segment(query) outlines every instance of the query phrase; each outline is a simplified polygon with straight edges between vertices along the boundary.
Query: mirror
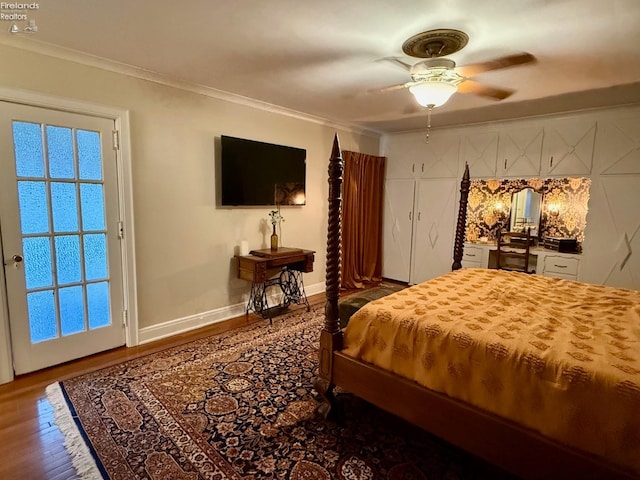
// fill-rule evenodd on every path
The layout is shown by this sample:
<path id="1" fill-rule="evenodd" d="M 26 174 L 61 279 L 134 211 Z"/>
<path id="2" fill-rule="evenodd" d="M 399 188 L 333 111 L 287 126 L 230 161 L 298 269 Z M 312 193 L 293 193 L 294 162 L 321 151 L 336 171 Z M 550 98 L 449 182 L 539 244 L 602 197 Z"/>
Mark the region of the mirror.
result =
<path id="1" fill-rule="evenodd" d="M 512 194 L 510 213 L 510 231 L 518 232 L 525 231 L 527 228 L 531 228 L 531 237 L 537 237 L 539 233 L 539 228 L 541 215 L 542 195 L 531 188 L 525 188 Z"/>

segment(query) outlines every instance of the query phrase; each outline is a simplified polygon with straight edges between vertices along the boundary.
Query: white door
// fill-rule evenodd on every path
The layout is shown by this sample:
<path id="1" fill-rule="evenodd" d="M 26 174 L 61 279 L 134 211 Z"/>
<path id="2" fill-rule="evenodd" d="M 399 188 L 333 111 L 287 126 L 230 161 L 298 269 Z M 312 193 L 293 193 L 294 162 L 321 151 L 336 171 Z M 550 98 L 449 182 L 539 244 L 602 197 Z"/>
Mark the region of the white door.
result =
<path id="1" fill-rule="evenodd" d="M 405 282 L 409 282 L 413 217 L 414 190 L 415 180 L 389 179 L 385 181 L 383 222 L 383 240 L 382 273 L 383 277 Z"/>
<path id="2" fill-rule="evenodd" d="M 112 144 L 113 120 L 8 103 L 0 101 L 0 223 L 14 367 L 15 374 L 25 373 L 119 346 L 125 343 L 123 281 L 121 256 L 116 155 Z"/>
<path id="3" fill-rule="evenodd" d="M 450 271 L 453 260 L 453 246 L 455 235 L 456 213 L 456 189 L 458 183 L 456 179 L 444 179 L 434 180 L 419 180 L 416 195 L 416 203 L 413 239 L 412 246 L 412 265 L 410 283 L 416 284 L 446 273 Z"/>

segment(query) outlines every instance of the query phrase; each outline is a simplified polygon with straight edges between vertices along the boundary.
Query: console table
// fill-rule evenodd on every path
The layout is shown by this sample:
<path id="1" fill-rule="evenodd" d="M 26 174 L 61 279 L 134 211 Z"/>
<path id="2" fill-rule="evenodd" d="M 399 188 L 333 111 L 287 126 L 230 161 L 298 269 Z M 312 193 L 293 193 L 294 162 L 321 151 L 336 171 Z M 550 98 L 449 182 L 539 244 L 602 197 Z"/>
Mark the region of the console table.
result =
<path id="1" fill-rule="evenodd" d="M 287 309 L 290 304 L 305 304 L 308 311 L 310 307 L 304 288 L 302 273 L 313 272 L 314 251 L 297 248 L 280 247 L 276 250 L 267 249 L 251 250 L 247 256 L 238 256 L 238 274 L 239 278 L 252 282 L 250 294 L 246 309 L 246 316 L 252 311 L 271 320 L 274 315 Z M 276 286 L 282 293 L 281 302 L 270 306 L 267 292 L 268 288 Z"/>

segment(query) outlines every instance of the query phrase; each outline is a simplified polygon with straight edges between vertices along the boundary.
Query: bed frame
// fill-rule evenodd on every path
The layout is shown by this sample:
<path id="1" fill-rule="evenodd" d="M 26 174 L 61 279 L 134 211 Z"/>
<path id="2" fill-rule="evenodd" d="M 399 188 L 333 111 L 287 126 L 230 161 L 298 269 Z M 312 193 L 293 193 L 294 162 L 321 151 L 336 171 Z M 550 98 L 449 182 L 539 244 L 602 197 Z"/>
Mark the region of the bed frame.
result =
<path id="1" fill-rule="evenodd" d="M 333 388 L 337 385 L 369 402 L 418 426 L 448 442 L 523 478 L 638 478 L 634 474 L 603 460 L 561 444 L 519 425 L 422 386 L 372 365 L 342 354 L 343 335 L 339 325 L 338 304 L 340 285 L 341 243 L 341 205 L 343 164 L 338 138 L 336 134 L 329 164 L 328 233 L 327 242 L 325 323 L 320 337 L 319 372 L 313 386 L 323 399 L 317 411 L 326 418 L 334 412 L 332 408 L 334 400 Z M 468 165 L 462 179 L 460 191 L 461 195 L 455 236 L 453 270 L 460 269 L 464 243 L 467 204 L 470 182 Z"/>

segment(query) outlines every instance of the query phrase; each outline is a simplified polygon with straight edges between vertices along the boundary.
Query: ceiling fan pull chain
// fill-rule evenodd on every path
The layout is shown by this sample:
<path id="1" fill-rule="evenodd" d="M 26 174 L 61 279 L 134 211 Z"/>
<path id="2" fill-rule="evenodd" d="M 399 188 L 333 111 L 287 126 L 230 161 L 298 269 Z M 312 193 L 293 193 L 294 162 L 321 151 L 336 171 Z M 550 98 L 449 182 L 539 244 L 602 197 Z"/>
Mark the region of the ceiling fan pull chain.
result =
<path id="1" fill-rule="evenodd" d="M 425 143 L 429 143 L 430 130 L 431 126 L 431 113 L 433 109 L 433 105 L 430 105 L 426 108 L 428 108 L 427 127 L 425 139 Z"/>

